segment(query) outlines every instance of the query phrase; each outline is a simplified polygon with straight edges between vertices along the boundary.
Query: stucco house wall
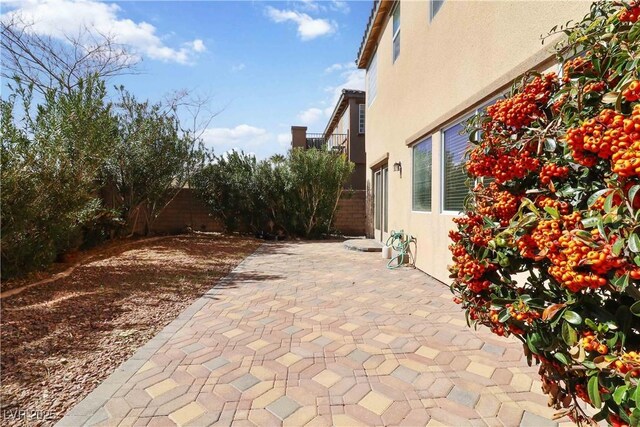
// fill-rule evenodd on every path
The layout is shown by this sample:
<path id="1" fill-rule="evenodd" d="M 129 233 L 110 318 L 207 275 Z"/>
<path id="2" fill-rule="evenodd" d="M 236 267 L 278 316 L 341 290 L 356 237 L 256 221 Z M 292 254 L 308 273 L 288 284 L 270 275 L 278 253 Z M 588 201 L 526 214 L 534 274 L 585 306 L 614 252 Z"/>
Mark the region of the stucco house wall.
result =
<path id="1" fill-rule="evenodd" d="M 458 213 L 442 210 L 442 129 L 454 123 L 508 88 L 513 80 L 530 68 L 546 69 L 555 66 L 551 47 L 560 36 L 547 40 L 543 46 L 539 37 L 554 26 L 582 18 L 589 10 L 590 1 L 465 1 L 445 0 L 437 14 L 430 20 L 431 1 L 400 1 L 400 55 L 394 62 L 392 56 L 392 23 L 388 18 L 380 35 L 375 52 L 377 73 L 375 98 L 367 101 L 366 120 L 367 188 L 372 188 L 373 173 L 387 153 L 389 170 L 388 214 L 389 230 L 403 230 L 417 237 L 416 266 L 439 280 L 449 282 L 447 266 L 450 262 L 448 231 L 454 227 L 452 220 Z M 412 144 L 428 136 L 432 136 L 432 212 L 412 212 Z M 392 164 L 402 162 L 402 173 L 393 172 Z M 370 68 L 370 59 L 361 67 Z M 367 87 L 367 97 L 372 95 Z"/>

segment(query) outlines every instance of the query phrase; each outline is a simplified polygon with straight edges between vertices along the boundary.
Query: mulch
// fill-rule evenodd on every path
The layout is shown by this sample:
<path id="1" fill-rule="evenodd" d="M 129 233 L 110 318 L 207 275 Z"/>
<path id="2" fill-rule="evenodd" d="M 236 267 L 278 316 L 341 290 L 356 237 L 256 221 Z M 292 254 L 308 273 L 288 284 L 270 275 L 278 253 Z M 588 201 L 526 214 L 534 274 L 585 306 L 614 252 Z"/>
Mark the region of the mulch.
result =
<path id="1" fill-rule="evenodd" d="M 67 276 L 56 281 L 28 288 L 17 294 L 1 299 L 0 364 L 2 425 L 25 425 L 25 418 L 32 417 L 28 425 L 51 425 L 98 385 L 124 361 L 194 301 L 214 286 L 217 280 L 224 276 L 260 245 L 260 241 L 248 237 L 198 233 L 130 244 L 110 245 L 101 253 L 97 250 Z M 17 284 L 3 284 L 3 290 L 30 284 L 23 279 Z M 42 274 L 31 278 L 34 282 L 43 278 Z"/>

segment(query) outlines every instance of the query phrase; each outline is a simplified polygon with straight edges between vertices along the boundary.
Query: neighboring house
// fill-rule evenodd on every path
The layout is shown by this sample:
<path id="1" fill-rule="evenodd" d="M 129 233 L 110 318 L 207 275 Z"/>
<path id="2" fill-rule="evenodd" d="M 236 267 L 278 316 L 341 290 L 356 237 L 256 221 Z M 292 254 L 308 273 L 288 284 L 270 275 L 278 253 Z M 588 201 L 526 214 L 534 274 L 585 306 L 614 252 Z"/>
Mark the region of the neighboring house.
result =
<path id="1" fill-rule="evenodd" d="M 361 236 L 368 233 L 372 219 L 367 213 L 366 202 L 366 173 L 367 175 L 365 144 L 365 91 L 344 89 L 343 90 L 323 133 L 307 133 L 307 127 L 291 126 L 292 138 L 292 148 L 321 148 L 337 151 L 345 154 L 349 160 L 355 164 L 355 169 L 345 187 L 346 191 L 340 201 L 334 223 L 335 229 L 347 235 L 354 235 Z"/>
<path id="2" fill-rule="evenodd" d="M 372 188 L 373 236 L 384 242 L 391 230 L 403 230 L 417 238 L 416 266 L 442 281 L 448 281 L 447 265 L 450 261 L 448 231 L 454 227 L 452 220 L 462 209 L 467 192 L 462 162 L 468 144 L 466 136 L 460 134 L 466 119 L 507 91 L 514 80 L 531 68 L 542 70 L 556 67 L 551 47 L 560 38 L 552 38 L 541 45 L 540 36 L 556 25 L 579 19 L 589 11 L 590 1 L 476 1 L 431 0 L 427 1 L 375 1 L 356 62 L 359 68 L 366 69 L 367 95 L 366 107 L 367 163 L 367 185 Z"/>
<path id="3" fill-rule="evenodd" d="M 307 127 L 292 126 L 292 147 L 314 148 L 325 148 L 342 152 L 346 154 L 348 159 L 355 164 L 355 169 L 346 187 L 355 190 L 364 190 L 366 185 L 365 121 L 365 91 L 343 89 L 338 101 L 323 133 L 307 133 Z"/>

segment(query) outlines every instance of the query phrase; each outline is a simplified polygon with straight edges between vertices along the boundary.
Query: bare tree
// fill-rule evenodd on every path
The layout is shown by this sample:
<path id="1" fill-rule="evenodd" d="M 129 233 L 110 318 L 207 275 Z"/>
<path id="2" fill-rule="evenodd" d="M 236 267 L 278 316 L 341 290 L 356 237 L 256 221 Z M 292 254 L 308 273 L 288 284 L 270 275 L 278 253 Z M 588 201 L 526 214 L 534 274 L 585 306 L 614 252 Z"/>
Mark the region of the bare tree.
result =
<path id="1" fill-rule="evenodd" d="M 211 108 L 213 98 L 212 94 L 199 92 L 184 88 L 182 89 L 173 91 L 166 95 L 163 103 L 166 110 L 171 112 L 181 119 L 179 123 L 181 133 L 189 134 L 196 140 L 201 140 L 203 135 L 215 117 L 222 112 L 224 108 L 217 110 Z"/>
<path id="2" fill-rule="evenodd" d="M 83 27 L 75 34 L 65 34 L 63 38 L 41 35 L 34 31 L 35 22 L 26 22 L 19 14 L 3 17 L 0 23 L 1 33 L 0 43 L 2 63 L 1 76 L 8 79 L 18 79 L 22 82 L 33 86 L 35 90 L 43 94 L 54 88 L 61 89 L 69 93 L 77 86 L 80 80 L 90 75 L 105 79 L 117 75 L 135 73 L 135 65 L 141 60 L 132 54 L 122 45 L 117 43 L 113 35 L 101 33 L 94 28 Z"/>

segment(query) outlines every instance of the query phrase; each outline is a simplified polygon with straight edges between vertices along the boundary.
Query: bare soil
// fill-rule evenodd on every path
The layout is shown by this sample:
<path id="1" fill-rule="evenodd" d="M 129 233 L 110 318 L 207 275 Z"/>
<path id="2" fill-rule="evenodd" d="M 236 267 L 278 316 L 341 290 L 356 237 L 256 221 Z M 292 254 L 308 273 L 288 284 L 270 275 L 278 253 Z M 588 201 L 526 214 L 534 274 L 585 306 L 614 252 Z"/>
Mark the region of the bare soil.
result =
<path id="1" fill-rule="evenodd" d="M 260 245 L 260 241 L 246 237 L 199 233 L 138 242 L 134 245 L 122 243 L 95 250 L 66 277 L 44 284 L 30 287 L 17 294 L 1 299 L 0 364 L 2 425 L 25 425 L 24 416 L 11 419 L 19 411 L 32 411 L 38 419 L 46 415 L 47 420 L 31 420 L 28 425 L 51 425 L 105 379 L 117 366 L 128 358 L 196 299 L 215 286 L 217 280 L 225 275 Z M 22 280 L 17 284 L 7 283 L 2 290 L 28 285 L 28 281 Z M 32 277 L 33 283 L 47 277 L 45 273 Z M 60 271 L 64 267 L 56 266 L 52 271 Z"/>

